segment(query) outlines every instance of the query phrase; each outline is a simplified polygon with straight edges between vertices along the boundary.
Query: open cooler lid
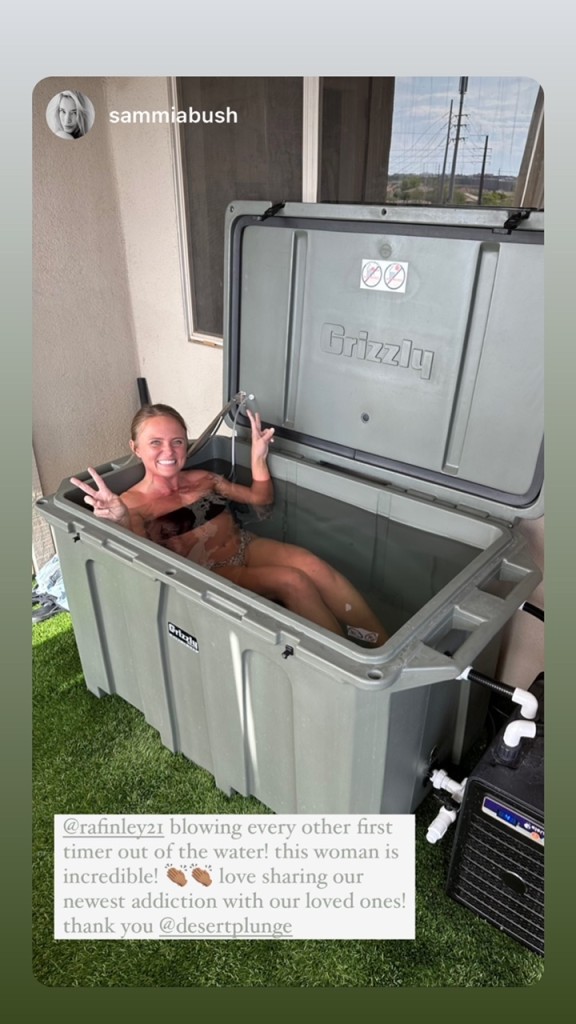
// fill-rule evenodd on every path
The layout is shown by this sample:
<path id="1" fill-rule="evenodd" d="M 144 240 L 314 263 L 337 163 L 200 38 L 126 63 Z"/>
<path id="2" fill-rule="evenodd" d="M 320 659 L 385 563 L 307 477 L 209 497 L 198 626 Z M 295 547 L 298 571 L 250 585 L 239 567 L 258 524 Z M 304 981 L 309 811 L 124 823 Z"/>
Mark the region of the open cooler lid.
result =
<path id="1" fill-rule="evenodd" d="M 543 513 L 543 213 L 490 208 L 375 207 L 291 204 L 270 208 L 269 202 L 232 202 L 227 211 L 225 314 L 225 400 L 241 389 L 254 394 L 263 422 L 276 428 L 276 449 L 501 518 L 534 517 Z"/>

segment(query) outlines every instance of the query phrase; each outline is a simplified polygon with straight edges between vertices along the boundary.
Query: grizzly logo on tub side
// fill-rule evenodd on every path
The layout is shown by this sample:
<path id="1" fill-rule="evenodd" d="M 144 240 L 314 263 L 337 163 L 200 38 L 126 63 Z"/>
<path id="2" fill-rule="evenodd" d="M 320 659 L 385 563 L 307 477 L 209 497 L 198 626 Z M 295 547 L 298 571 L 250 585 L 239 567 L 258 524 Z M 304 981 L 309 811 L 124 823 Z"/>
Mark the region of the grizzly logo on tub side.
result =
<path id="1" fill-rule="evenodd" d="M 363 360 L 416 371 L 422 380 L 430 380 L 434 356 L 433 351 L 415 347 L 411 339 L 403 338 L 400 344 L 391 344 L 370 339 L 366 330 L 359 331 L 356 336 L 347 335 L 344 326 L 331 323 L 324 323 L 321 330 L 320 346 L 323 351 L 334 355 Z"/>
<path id="2" fill-rule="evenodd" d="M 171 622 L 168 622 L 168 632 L 170 636 L 184 644 L 186 646 L 191 650 L 197 653 L 199 652 L 199 645 L 196 638 Z"/>

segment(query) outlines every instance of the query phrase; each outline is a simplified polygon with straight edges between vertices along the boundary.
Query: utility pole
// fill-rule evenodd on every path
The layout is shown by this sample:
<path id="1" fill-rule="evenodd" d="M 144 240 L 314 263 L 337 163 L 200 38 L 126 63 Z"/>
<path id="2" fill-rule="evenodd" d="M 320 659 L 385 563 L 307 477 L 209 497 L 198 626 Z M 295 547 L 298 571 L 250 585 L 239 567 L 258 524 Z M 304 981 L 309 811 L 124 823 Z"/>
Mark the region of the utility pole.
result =
<path id="1" fill-rule="evenodd" d="M 445 148 L 443 165 L 440 185 L 439 198 L 439 204 L 444 206 L 444 189 L 448 152 L 452 122 L 453 99 L 450 102 L 450 109 L 449 113 L 447 135 Z"/>
<path id="2" fill-rule="evenodd" d="M 488 141 L 489 137 L 487 134 L 485 137 L 485 142 L 482 165 L 479 185 L 478 200 L 478 204 L 480 207 L 482 200 L 483 189 L 488 146 Z"/>
<path id="3" fill-rule="evenodd" d="M 464 96 L 467 90 L 468 84 L 468 77 L 460 77 L 459 86 L 460 99 L 457 123 L 455 145 L 453 155 L 451 174 L 448 196 L 448 202 L 452 201 L 454 186 L 458 148 L 459 144 Z"/>

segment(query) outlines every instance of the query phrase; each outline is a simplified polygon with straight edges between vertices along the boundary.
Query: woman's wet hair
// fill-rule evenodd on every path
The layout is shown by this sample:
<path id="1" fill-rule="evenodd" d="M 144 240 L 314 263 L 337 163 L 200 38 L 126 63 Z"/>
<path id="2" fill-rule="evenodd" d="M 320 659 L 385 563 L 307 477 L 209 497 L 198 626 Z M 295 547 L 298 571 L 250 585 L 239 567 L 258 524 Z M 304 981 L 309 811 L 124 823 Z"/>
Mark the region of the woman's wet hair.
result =
<path id="1" fill-rule="evenodd" d="M 178 422 L 187 436 L 187 426 L 181 414 L 171 406 L 160 403 L 154 404 L 146 404 L 141 407 L 132 420 L 131 429 L 131 440 L 136 443 L 140 427 L 148 420 L 160 416 L 169 416 Z"/>

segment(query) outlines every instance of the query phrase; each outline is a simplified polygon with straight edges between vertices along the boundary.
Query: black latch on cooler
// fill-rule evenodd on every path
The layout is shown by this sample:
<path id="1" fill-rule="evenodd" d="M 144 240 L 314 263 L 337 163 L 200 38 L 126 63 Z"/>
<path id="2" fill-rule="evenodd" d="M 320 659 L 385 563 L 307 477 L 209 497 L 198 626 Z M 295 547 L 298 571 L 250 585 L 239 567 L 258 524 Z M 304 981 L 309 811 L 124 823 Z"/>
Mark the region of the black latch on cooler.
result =
<path id="1" fill-rule="evenodd" d="M 502 228 L 495 229 L 495 233 L 504 233 L 511 234 L 518 226 L 520 222 L 529 218 L 531 210 L 526 209 L 516 211 L 509 216 L 505 222 Z"/>
<path id="2" fill-rule="evenodd" d="M 269 207 L 262 215 L 260 219 L 263 221 L 270 217 L 275 216 L 279 211 L 285 207 L 285 202 L 279 202 Z"/>

